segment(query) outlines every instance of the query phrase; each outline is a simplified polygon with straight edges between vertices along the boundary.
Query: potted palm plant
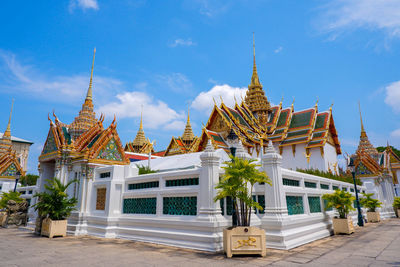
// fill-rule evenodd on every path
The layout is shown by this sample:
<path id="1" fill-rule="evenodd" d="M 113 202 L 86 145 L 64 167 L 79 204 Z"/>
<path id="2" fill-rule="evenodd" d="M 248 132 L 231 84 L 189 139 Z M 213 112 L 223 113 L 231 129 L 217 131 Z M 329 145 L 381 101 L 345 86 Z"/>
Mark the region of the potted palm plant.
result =
<path id="1" fill-rule="evenodd" d="M 395 197 L 394 200 L 393 204 L 393 208 L 395 212 L 397 217 L 400 217 L 400 197 Z"/>
<path id="2" fill-rule="evenodd" d="M 214 201 L 222 200 L 227 197 L 231 197 L 234 201 L 234 209 L 237 215 L 237 226 L 233 226 L 223 231 L 224 243 L 224 250 L 229 258 L 234 254 L 257 254 L 266 255 L 266 251 L 265 230 L 255 227 L 250 227 L 251 217 L 251 212 L 253 208 L 261 210 L 264 209 L 252 197 L 253 188 L 256 183 L 266 183 L 271 185 L 271 181 L 265 173 L 258 170 L 259 165 L 255 164 L 253 159 L 246 159 L 231 157 L 232 161 L 225 162 L 226 166 L 223 167 L 225 172 L 220 181 L 216 187 L 218 191 Z"/>
<path id="3" fill-rule="evenodd" d="M 38 197 L 39 201 L 33 206 L 38 213 L 39 223 L 39 230 L 37 230 L 40 234 L 51 238 L 55 236 L 66 236 L 67 224 L 67 219 L 75 208 L 77 202 L 77 198 L 69 198 L 66 192 L 67 188 L 77 180 L 71 181 L 64 185 L 59 179 L 55 178 L 52 180 L 47 180 L 48 185 L 44 185 L 47 191 L 35 194 L 35 197 Z"/>
<path id="4" fill-rule="evenodd" d="M 349 214 L 350 211 L 355 210 L 352 205 L 355 198 L 352 194 L 343 190 L 336 189 L 334 193 L 329 194 L 325 194 L 321 197 L 327 201 L 325 208 L 325 210 L 331 208 L 331 207 L 335 208 L 339 215 L 339 217 L 336 216 L 332 219 L 333 221 L 334 234 L 344 233 L 345 234 L 350 234 L 354 232 L 354 227 L 353 222 Z"/>
<path id="5" fill-rule="evenodd" d="M 361 198 L 360 200 L 360 204 L 364 207 L 368 209 L 367 212 L 367 218 L 368 222 L 379 222 L 380 220 L 380 215 L 379 211 L 376 211 L 377 208 L 381 207 L 382 203 L 379 200 L 375 199 L 372 198 L 373 194 L 374 193 L 363 193 L 364 198 Z"/>

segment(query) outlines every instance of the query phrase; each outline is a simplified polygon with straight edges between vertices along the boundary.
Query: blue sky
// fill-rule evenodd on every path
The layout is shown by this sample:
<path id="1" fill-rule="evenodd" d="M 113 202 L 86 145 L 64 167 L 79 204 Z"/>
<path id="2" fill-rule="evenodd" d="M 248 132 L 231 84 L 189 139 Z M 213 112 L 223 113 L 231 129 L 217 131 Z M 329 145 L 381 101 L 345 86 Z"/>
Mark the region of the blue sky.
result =
<path id="1" fill-rule="evenodd" d="M 12 98 L 16 99 L 12 122 L 12 135 L 35 142 L 31 149 L 28 172 L 37 173 L 37 160 L 45 140 L 49 125 L 46 115 L 54 109 L 59 119 L 65 123 L 70 123 L 79 111 L 88 87 L 93 48 L 97 49 L 94 73 L 94 96 L 96 113 L 106 113 L 105 127 L 111 122 L 114 112 L 118 119 L 118 132 L 123 143 L 133 140 L 138 129 L 141 105 L 144 111 L 144 125 L 146 136 L 156 141 L 156 150 L 165 149 L 172 135 L 179 136 L 183 131 L 189 104 L 193 129 L 198 136 L 201 132 L 201 122 L 207 123 L 213 95 L 217 100 L 221 94 L 225 103 L 232 103 L 234 94 L 238 99 L 249 83 L 252 69 L 252 32 L 255 32 L 258 73 L 269 101 L 276 104 L 284 97 L 284 106 L 289 106 L 295 97 L 295 111 L 313 106 L 318 98 L 320 110 L 326 110 L 334 102 L 334 118 L 344 152 L 352 153 L 357 146 L 360 130 L 357 101 L 361 101 L 365 127 L 373 145 L 385 145 L 388 140 L 395 147 L 400 147 L 400 36 L 400 2 L 392 0 L 277 1 L 255 0 L 222 1 L 216 0 L 151 1 L 141 0 L 111 1 L 95 0 L 67 0 L 63 1 L 2 1 L 0 12 L 0 83 L 0 132 L 5 130 Z"/>

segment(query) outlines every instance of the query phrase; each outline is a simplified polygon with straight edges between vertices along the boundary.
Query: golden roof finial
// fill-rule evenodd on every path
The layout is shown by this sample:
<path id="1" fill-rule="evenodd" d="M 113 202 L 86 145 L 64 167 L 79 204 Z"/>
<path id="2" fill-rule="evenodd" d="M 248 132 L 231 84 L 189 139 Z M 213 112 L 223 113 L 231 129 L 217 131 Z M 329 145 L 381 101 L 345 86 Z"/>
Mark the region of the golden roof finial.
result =
<path id="1" fill-rule="evenodd" d="M 319 98 L 317 95 L 317 99 L 315 104 L 315 108 L 319 107 L 318 106 Z"/>
<path id="2" fill-rule="evenodd" d="M 140 124 L 139 131 L 143 131 L 142 114 L 143 116 L 143 105 L 141 105 L 141 115 Z"/>
<path id="3" fill-rule="evenodd" d="M 293 99 L 291 106 L 293 110 L 294 107 L 295 99 L 295 98 L 294 96 Z"/>
<path id="4" fill-rule="evenodd" d="M 14 99 L 12 99 L 12 103 L 10 112 L 9 117 L 9 119 L 6 130 L 4 133 L 3 137 L 9 137 L 10 139 L 11 135 L 11 128 L 10 128 L 12 113 L 13 109 Z"/>
<path id="5" fill-rule="evenodd" d="M 223 101 L 223 99 L 221 95 L 220 94 L 221 105 L 224 104 Z"/>
<path id="6" fill-rule="evenodd" d="M 360 118 L 361 128 L 361 135 L 362 137 L 366 136 L 366 134 L 363 123 L 361 110 L 360 101 L 358 101 L 359 109 Z"/>
<path id="7" fill-rule="evenodd" d="M 95 58 L 96 48 L 94 48 L 93 57 L 91 72 L 89 87 L 87 93 L 86 99 L 88 100 L 88 99 L 92 100 L 92 82 L 93 78 L 94 62 Z"/>
<path id="8" fill-rule="evenodd" d="M 253 73 L 252 75 L 251 82 L 250 86 L 261 86 L 258 75 L 257 70 L 256 64 L 255 49 L 255 36 L 253 31 Z"/>

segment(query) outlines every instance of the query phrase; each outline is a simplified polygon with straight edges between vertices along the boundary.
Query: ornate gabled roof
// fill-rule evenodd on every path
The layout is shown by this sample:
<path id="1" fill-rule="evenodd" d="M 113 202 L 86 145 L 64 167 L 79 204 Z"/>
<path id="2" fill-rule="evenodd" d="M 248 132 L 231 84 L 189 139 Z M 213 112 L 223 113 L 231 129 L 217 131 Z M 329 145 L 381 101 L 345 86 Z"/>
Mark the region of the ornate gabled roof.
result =
<path id="1" fill-rule="evenodd" d="M 69 126 L 69 130 L 72 140 L 78 138 L 82 133 L 86 131 L 94 125 L 97 121 L 95 117 L 92 95 L 92 84 L 93 76 L 94 62 L 96 50 L 95 48 L 94 51 L 92 65 L 89 86 L 86 97 L 78 116 L 75 119 Z"/>
<path id="2" fill-rule="evenodd" d="M 362 176 L 375 175 L 377 176 L 381 174 L 383 170 L 381 166 L 378 163 L 372 156 L 367 153 L 369 152 L 362 150 L 360 150 L 356 152 L 357 157 L 355 161 L 356 173 L 358 176 Z"/>
<path id="3" fill-rule="evenodd" d="M 14 179 L 19 171 L 20 175 L 25 175 L 25 173 L 20 165 L 15 151 L 10 147 L 8 151 L 7 152 L 0 155 L 0 178 L 7 179 Z"/>
<path id="4" fill-rule="evenodd" d="M 94 60 L 94 55 L 93 57 L 91 76 L 86 98 L 78 117 L 69 125 L 61 122 L 53 111 L 54 122 L 48 117 L 50 124 L 49 131 L 41 154 L 39 158 L 39 162 L 53 161 L 60 158 L 67 159 L 68 161 L 83 160 L 89 163 L 108 164 L 120 164 L 124 165 L 129 163 L 129 160 L 125 157 L 125 153 L 116 129 L 116 116 L 108 128 L 104 129 L 103 125 L 104 119 L 103 115 L 97 120 L 93 111 L 92 92 L 92 84 Z"/>

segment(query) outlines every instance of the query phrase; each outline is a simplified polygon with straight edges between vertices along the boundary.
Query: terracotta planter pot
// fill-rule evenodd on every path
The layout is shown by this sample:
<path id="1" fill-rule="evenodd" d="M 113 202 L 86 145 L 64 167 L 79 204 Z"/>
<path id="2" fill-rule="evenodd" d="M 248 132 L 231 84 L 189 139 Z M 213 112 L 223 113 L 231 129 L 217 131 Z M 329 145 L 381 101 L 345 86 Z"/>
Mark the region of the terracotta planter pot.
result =
<path id="1" fill-rule="evenodd" d="M 378 212 L 367 212 L 367 218 L 368 222 L 380 222 L 380 213 Z"/>
<path id="2" fill-rule="evenodd" d="M 223 234 L 224 240 L 224 250 L 228 258 L 235 254 L 247 254 L 245 255 L 254 254 L 259 254 L 264 257 L 266 254 L 266 239 L 264 230 L 256 227 L 244 227 L 240 226 L 230 229 L 224 229 Z"/>
<path id="3" fill-rule="evenodd" d="M 350 216 L 346 219 L 337 218 L 333 218 L 333 222 L 334 234 L 350 234 L 354 232 L 354 226 Z"/>
<path id="4" fill-rule="evenodd" d="M 41 234 L 43 236 L 49 236 L 47 237 L 52 238 L 55 236 L 60 236 L 64 237 L 66 236 L 67 226 L 67 220 L 54 220 L 54 221 L 48 218 L 47 218 L 42 221 Z"/>

